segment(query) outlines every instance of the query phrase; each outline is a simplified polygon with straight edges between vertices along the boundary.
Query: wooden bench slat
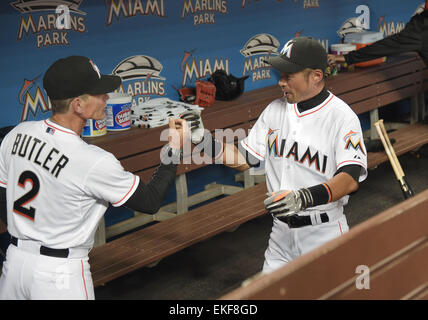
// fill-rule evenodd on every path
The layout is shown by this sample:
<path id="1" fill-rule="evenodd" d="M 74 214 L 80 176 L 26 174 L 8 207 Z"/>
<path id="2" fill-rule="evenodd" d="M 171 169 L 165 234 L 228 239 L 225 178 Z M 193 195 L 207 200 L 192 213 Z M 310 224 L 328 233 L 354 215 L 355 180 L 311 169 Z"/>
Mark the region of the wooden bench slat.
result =
<path id="1" fill-rule="evenodd" d="M 91 272 L 99 272 L 99 270 L 103 270 L 116 263 L 117 262 L 127 258 L 128 257 L 134 256 L 142 251 L 141 249 L 138 249 L 127 246 L 120 246 L 113 244 L 108 243 L 104 245 L 90 251 L 91 267 Z"/>
<path id="2" fill-rule="evenodd" d="M 114 154 L 119 159 L 157 148 L 166 143 L 159 140 L 160 134 L 164 127 L 162 127 L 149 129 L 133 127 L 128 130 L 116 132 L 109 132 L 104 136 L 84 139 L 88 142 L 94 144 Z"/>
<path id="3" fill-rule="evenodd" d="M 210 224 L 199 226 L 197 235 L 192 229 L 182 230 L 178 233 L 175 229 L 163 237 L 162 241 L 158 243 L 156 247 L 153 247 L 149 250 L 136 251 L 132 256 L 125 256 L 123 261 L 116 256 L 111 264 L 102 264 L 107 267 L 96 272 L 92 272 L 94 278 L 94 282 L 98 280 L 98 272 L 105 272 L 110 275 L 114 269 L 118 275 L 119 270 L 126 266 L 126 270 L 122 271 L 123 273 L 131 271 L 130 270 L 128 265 L 130 261 L 134 261 L 134 269 L 140 268 L 150 263 L 158 260 L 177 252 L 198 242 L 205 240 L 234 226 L 237 224 L 241 224 L 264 213 L 264 210 L 253 210 L 253 216 L 244 215 L 246 216 L 234 219 L 236 220 L 231 220 L 232 216 L 227 219 L 210 220 Z M 141 246 L 135 244 L 136 248 Z"/>
<path id="4" fill-rule="evenodd" d="M 417 73 L 411 73 L 411 74 L 392 80 L 373 85 L 359 89 L 340 95 L 340 98 L 350 105 L 355 103 L 369 99 L 369 98 L 378 96 L 382 94 L 387 93 L 392 91 L 404 89 L 408 87 L 414 87 L 415 91 L 419 91 L 421 88 L 421 81 L 420 83 L 421 76 Z"/>
<path id="5" fill-rule="evenodd" d="M 399 101 L 412 96 L 419 92 L 420 86 L 411 86 L 393 91 L 356 103 L 350 105 L 356 114 L 361 114 L 372 110 L 389 104 L 394 102 Z"/>
<path id="6" fill-rule="evenodd" d="M 393 145 L 394 150 L 397 156 L 401 155 L 417 148 L 427 143 L 428 143 L 428 124 L 420 123 L 416 123 L 399 129 L 395 131 L 387 134 L 391 140 L 393 138 L 397 140 Z M 384 151 L 380 152 L 368 152 L 368 167 L 373 168 L 382 163 L 388 161 L 388 157 Z"/>
<path id="7" fill-rule="evenodd" d="M 381 65 L 368 68 L 356 68 L 355 71 L 342 73 L 341 72 L 340 77 L 333 77 L 328 79 L 327 83 L 327 87 L 336 94 L 340 95 L 359 88 L 369 86 L 389 79 L 408 74 L 409 72 L 413 72 L 424 69 L 424 64 L 418 57 L 414 56 L 403 55 L 389 60 L 394 62 L 390 62 Z"/>

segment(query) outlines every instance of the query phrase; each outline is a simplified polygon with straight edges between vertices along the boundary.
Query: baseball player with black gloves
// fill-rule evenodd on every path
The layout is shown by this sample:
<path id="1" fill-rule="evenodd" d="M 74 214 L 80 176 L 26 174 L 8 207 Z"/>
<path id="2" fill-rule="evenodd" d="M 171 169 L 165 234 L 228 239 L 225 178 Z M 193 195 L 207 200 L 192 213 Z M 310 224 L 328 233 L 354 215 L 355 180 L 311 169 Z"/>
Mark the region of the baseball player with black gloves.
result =
<path id="1" fill-rule="evenodd" d="M 367 168 L 366 153 L 359 119 L 348 105 L 325 88 L 324 72 L 327 67 L 327 53 L 319 42 L 309 37 L 298 37 L 287 42 L 279 55 L 268 58 L 266 62 L 281 72 L 279 85 L 285 96 L 270 103 L 262 113 L 246 138 L 240 141 L 247 155 L 241 154 L 235 146 L 225 145 L 223 157 L 225 165 L 243 171 L 256 164 L 253 159 L 265 162 L 265 168 L 268 193 L 264 205 L 273 218 L 273 224 L 262 273 L 268 273 L 282 266 L 299 256 L 344 233 L 349 229 L 343 208 L 348 202 L 349 194 L 356 192 L 360 182 L 367 178 Z"/>
<path id="2" fill-rule="evenodd" d="M 109 204 L 127 207 L 134 210 L 153 214 L 157 212 L 170 186 L 174 181 L 183 143 L 189 139 L 189 129 L 184 119 L 169 120 L 169 142 L 161 154 L 162 162 L 147 185 L 137 176 L 124 170 L 119 161 L 109 152 L 83 141 L 80 136 L 87 119 L 104 119 L 108 93 L 118 88 L 121 83 L 121 77 L 101 74 L 98 68 L 88 57 L 71 56 L 52 63 L 44 76 L 43 85 L 52 103 L 52 117 L 46 120 L 24 122 L 15 127 L 4 139 L 0 148 L 0 190 L 7 193 L 7 226 L 12 240 L 8 248 L 0 280 L 0 299 L 94 299 L 94 291 L 87 254 L 92 248 L 97 227 Z"/>

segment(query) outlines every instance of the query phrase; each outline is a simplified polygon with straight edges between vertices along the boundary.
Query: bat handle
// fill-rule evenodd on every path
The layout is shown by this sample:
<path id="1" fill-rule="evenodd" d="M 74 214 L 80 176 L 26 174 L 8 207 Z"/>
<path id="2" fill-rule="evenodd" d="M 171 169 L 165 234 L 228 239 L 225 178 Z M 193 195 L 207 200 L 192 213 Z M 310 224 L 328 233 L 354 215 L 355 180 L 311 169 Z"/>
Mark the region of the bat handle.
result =
<path id="1" fill-rule="evenodd" d="M 398 180 L 405 199 L 407 199 L 414 196 L 414 193 L 407 181 L 405 177 L 404 176 L 399 180 Z"/>

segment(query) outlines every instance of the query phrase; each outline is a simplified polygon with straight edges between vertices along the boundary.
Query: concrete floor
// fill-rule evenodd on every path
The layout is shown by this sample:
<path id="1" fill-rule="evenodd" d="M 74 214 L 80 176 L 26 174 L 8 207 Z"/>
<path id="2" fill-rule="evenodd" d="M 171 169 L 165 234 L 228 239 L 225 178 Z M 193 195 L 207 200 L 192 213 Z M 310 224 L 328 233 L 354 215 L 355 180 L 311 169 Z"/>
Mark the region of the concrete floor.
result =
<path id="1" fill-rule="evenodd" d="M 186 249 L 160 261 L 158 265 L 152 268 L 143 268 L 113 281 L 95 290 L 96 299 L 135 300 L 209 300 L 216 299 L 240 286 L 243 281 L 260 271 L 262 266 L 272 223 L 271 216 L 264 216 L 248 222 L 240 226 L 236 231 L 224 233 Z M 403 197 L 389 162 L 369 171 L 369 178 L 360 185 L 360 190 L 350 198 L 350 202 L 345 210 L 350 228 L 361 222 L 402 201 Z M 409 182 L 416 194 L 428 188 L 428 144 L 414 152 L 398 157 Z"/>

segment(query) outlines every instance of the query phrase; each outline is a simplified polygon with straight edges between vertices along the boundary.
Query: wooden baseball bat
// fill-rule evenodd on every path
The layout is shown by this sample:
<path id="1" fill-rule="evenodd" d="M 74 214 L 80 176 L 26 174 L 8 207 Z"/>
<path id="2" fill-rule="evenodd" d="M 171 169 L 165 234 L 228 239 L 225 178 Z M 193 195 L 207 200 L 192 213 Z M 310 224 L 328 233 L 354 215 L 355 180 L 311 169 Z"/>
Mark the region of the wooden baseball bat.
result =
<path id="1" fill-rule="evenodd" d="M 408 183 L 402 168 L 399 161 L 397 157 L 394 149 L 387 134 L 386 130 L 383 123 L 383 119 L 381 119 L 374 123 L 374 124 L 384 147 L 386 153 L 388 157 L 393 169 L 402 191 L 405 199 L 411 198 L 414 194 L 412 189 Z"/>

